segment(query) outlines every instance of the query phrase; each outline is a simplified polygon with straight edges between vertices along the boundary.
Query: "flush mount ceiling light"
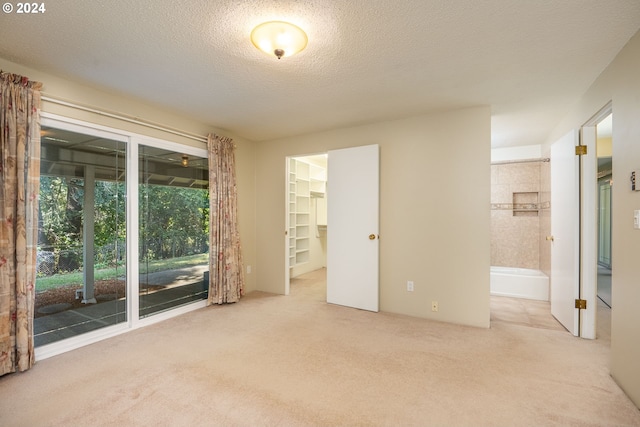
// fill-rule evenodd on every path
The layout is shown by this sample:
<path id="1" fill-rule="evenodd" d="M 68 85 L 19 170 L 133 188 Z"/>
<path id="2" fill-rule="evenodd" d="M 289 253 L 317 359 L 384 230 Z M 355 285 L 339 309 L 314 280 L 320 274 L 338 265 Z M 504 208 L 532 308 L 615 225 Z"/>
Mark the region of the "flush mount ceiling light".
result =
<path id="1" fill-rule="evenodd" d="M 302 29 L 290 23 L 281 21 L 270 21 L 259 25 L 251 32 L 251 38 L 252 42 L 257 48 L 270 55 L 273 54 L 279 59 L 283 57 L 291 56 L 303 50 L 306 46 L 308 41 L 307 36 Z"/>
<path id="2" fill-rule="evenodd" d="M 187 155 L 182 155 L 181 162 L 182 166 L 184 167 L 188 167 L 189 159 Z"/>

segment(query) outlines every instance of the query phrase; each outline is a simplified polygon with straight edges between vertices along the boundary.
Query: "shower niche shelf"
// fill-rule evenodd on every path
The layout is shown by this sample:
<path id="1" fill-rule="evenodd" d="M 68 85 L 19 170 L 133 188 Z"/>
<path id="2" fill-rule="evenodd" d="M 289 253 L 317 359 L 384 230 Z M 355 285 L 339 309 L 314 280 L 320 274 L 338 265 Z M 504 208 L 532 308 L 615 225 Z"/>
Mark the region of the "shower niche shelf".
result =
<path id="1" fill-rule="evenodd" d="M 512 207 L 513 216 L 538 216 L 539 212 L 539 192 L 513 192 L 513 202 Z"/>

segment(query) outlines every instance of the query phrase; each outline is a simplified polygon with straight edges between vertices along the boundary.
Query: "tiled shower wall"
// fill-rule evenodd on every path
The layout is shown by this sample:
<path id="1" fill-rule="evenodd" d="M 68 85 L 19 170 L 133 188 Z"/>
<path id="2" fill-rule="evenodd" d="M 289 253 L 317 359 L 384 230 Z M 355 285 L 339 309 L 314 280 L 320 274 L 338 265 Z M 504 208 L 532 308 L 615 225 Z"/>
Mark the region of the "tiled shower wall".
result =
<path id="1" fill-rule="evenodd" d="M 550 276 L 551 271 L 551 242 L 545 239 L 551 235 L 551 207 L 550 203 L 551 197 L 551 188 L 550 161 L 540 162 L 540 194 L 541 206 L 539 218 L 540 223 L 539 248 L 539 269 L 543 271 L 547 276 Z"/>
<path id="2" fill-rule="evenodd" d="M 505 162 L 492 165 L 491 224 L 491 265 L 536 269 L 548 272 L 550 264 L 550 245 L 545 238 L 550 229 L 550 177 L 549 161 L 539 161 Z"/>

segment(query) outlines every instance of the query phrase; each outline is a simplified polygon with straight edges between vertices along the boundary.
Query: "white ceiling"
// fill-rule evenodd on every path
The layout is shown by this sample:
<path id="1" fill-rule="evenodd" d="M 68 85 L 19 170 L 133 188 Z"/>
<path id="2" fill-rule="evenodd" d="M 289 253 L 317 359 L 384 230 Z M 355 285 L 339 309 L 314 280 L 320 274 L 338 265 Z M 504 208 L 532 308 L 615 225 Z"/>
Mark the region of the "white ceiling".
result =
<path id="1" fill-rule="evenodd" d="M 492 105 L 492 147 L 539 144 L 640 27 L 640 1 L 636 0 L 265 0 L 60 0 L 45 2 L 47 12 L 35 15 L 0 14 L 0 58 L 117 93 L 122 93 L 194 118 L 249 139 L 259 141 L 462 107 Z M 257 50 L 248 39 L 252 28 L 261 22 L 274 19 L 290 21 L 308 31 L 309 47 L 297 56 L 278 60 Z"/>

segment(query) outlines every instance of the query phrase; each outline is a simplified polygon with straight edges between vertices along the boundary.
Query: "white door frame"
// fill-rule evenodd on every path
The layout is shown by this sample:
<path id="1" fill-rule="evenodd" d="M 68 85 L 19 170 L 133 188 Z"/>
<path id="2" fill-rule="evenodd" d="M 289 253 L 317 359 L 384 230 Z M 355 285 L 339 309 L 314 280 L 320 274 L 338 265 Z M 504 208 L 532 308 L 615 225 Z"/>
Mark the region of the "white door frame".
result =
<path id="1" fill-rule="evenodd" d="M 597 264 L 597 169 L 596 142 L 596 126 L 582 126 L 580 130 L 580 144 L 587 147 L 587 154 L 580 156 L 580 251 L 579 298 L 586 301 L 586 309 L 579 310 L 579 336 L 583 338 L 594 339 L 595 335 L 596 320 Z"/>
<path id="2" fill-rule="evenodd" d="M 580 337 L 588 339 L 596 339 L 597 303 L 598 224 L 598 212 L 597 149 L 596 145 L 597 135 L 596 125 L 612 112 L 612 103 L 610 102 L 599 111 L 580 128 L 580 143 L 587 146 L 587 154 L 581 157 L 581 178 L 580 182 L 581 204 L 580 233 L 581 237 L 580 262 L 580 298 L 587 301 L 587 308 L 580 311 Z"/>
<path id="3" fill-rule="evenodd" d="M 284 287 L 284 295 L 290 295 L 290 228 L 291 230 L 290 223 L 290 160 L 293 156 L 286 156 L 285 159 L 285 212 L 285 221 L 284 242 L 285 260 L 284 267 L 285 271 L 284 280 L 285 280 Z"/>

